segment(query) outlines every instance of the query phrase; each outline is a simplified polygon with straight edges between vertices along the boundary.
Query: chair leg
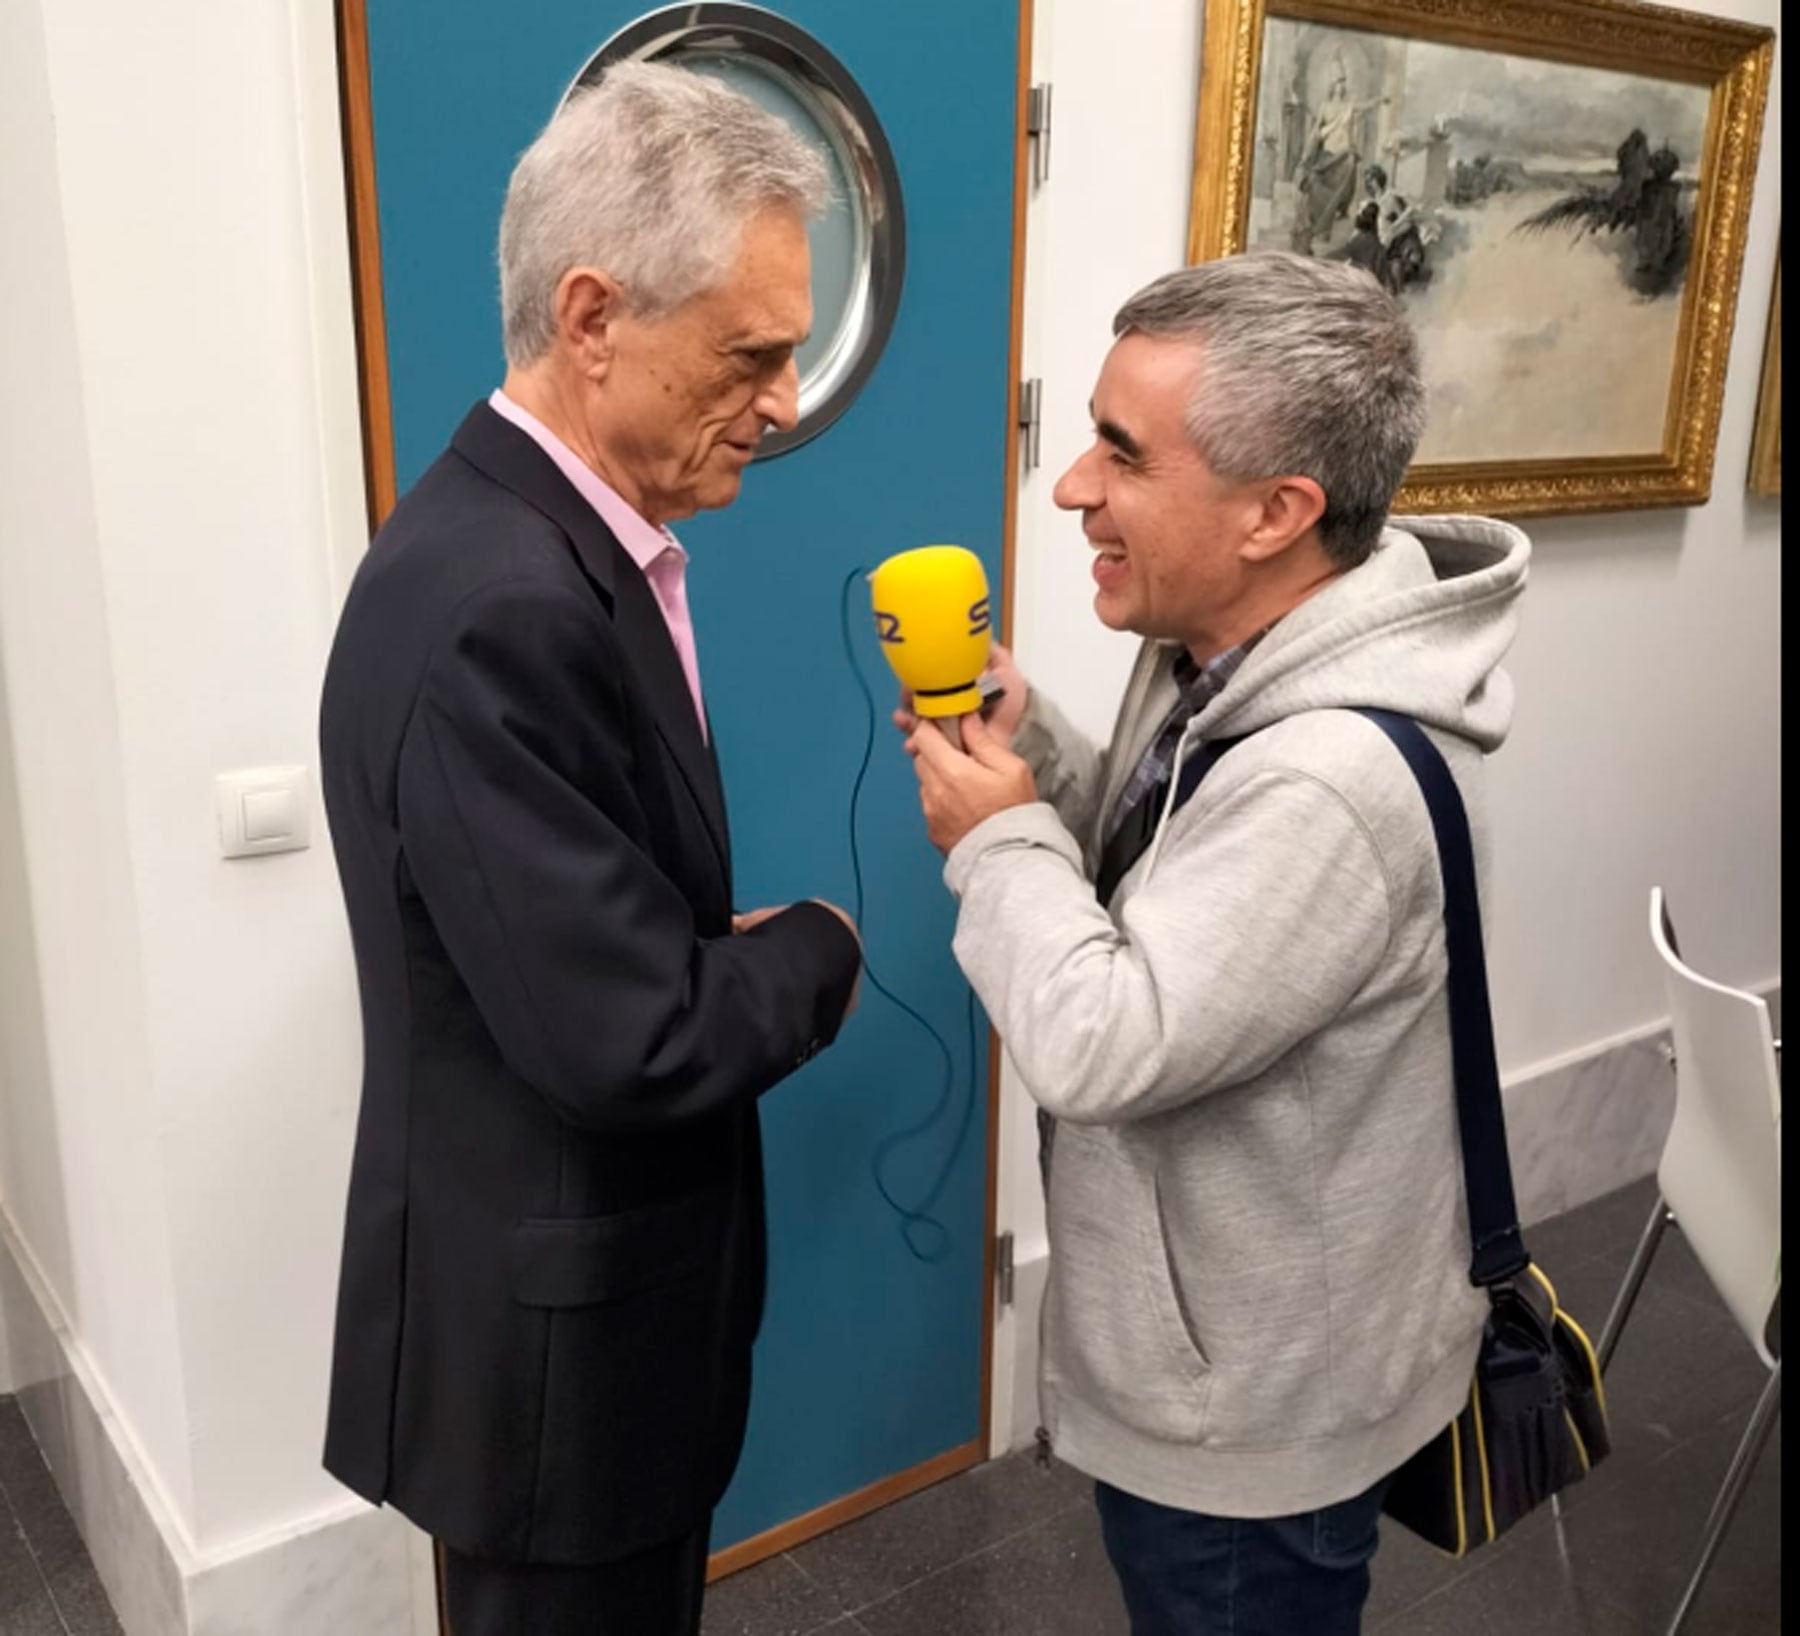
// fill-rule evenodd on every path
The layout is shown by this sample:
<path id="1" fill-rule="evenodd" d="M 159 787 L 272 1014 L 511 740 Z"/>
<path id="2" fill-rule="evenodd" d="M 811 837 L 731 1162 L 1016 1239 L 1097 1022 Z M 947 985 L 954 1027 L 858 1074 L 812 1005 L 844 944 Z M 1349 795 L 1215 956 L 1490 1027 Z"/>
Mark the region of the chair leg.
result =
<path id="1" fill-rule="evenodd" d="M 1779 1413 L 1782 1370 L 1778 1361 L 1751 1417 L 1711 1511 L 1698 1560 L 1668 1631 L 1668 1636 L 1678 1636 L 1691 1610 L 1704 1578 L 1707 1574 Z"/>
<path id="2" fill-rule="evenodd" d="M 1659 1193 L 1643 1230 L 1622 1284 L 1606 1320 L 1597 1349 L 1597 1361 L 1600 1372 L 1604 1374 L 1664 1232 L 1674 1218 Z"/>

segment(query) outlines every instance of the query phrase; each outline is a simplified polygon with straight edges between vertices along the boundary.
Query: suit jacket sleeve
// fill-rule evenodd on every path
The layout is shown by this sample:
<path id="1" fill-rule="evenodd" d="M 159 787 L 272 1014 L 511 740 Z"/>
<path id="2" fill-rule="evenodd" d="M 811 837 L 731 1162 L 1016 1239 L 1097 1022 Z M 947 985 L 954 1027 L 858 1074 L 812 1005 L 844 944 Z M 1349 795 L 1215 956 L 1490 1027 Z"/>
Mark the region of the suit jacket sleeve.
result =
<path id="1" fill-rule="evenodd" d="M 688 900 L 645 850 L 646 820 L 634 794 L 623 659 L 610 621 L 597 598 L 519 578 L 482 588 L 460 604 L 437 642 L 406 731 L 399 763 L 398 807 L 404 864 L 507 1064 L 577 1124 L 601 1130 L 647 1130 L 699 1117 L 758 1094 L 787 1075 L 836 1036 L 861 958 L 855 939 L 830 910 L 801 904 L 746 934 L 701 938 Z"/>

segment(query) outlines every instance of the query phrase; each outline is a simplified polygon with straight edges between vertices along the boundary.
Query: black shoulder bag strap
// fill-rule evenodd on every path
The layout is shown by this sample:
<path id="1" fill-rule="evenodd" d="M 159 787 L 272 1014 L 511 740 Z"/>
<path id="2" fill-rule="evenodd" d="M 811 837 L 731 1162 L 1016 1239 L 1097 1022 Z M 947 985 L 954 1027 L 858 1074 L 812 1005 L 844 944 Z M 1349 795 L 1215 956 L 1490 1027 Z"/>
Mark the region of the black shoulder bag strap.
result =
<path id="1" fill-rule="evenodd" d="M 1452 1057 L 1472 1247 L 1471 1282 L 1489 1288 L 1521 1273 L 1529 1261 L 1518 1223 L 1494 1043 L 1472 840 L 1464 804 L 1443 757 L 1417 722 L 1399 713 L 1363 708 L 1357 712 L 1379 727 L 1398 749 L 1416 779 L 1427 806 L 1436 837 L 1444 899 Z"/>
<path id="2" fill-rule="evenodd" d="M 1518 1222 L 1494 1042 L 1472 839 L 1464 804 L 1443 757 L 1417 722 L 1401 713 L 1372 708 L 1356 709 L 1390 739 L 1414 776 L 1426 804 L 1435 835 L 1444 899 L 1452 1060 L 1472 1247 L 1471 1282 L 1488 1288 L 1522 1273 L 1529 1261 Z M 1181 767 L 1172 812 L 1182 806 L 1220 758 L 1248 735 L 1203 743 Z M 1109 849 L 1097 882 L 1102 903 L 1108 902 L 1120 879 L 1149 843 L 1155 812 L 1128 857 Z M 1142 805 L 1153 809 L 1161 803 L 1152 795 Z"/>

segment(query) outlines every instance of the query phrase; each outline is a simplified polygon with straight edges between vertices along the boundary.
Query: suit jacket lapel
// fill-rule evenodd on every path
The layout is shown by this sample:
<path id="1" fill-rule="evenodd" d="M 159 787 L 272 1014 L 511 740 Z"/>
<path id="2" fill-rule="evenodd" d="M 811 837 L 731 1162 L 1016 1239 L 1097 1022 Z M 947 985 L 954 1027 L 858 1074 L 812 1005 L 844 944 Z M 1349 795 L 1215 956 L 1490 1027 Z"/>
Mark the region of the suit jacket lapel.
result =
<path id="1" fill-rule="evenodd" d="M 659 606 L 643 574 L 596 513 L 532 438 L 481 402 L 471 409 L 451 442 L 457 453 L 555 522 L 570 539 L 582 567 L 610 612 L 632 670 L 642 679 L 657 729 L 700 807 L 729 886 L 729 838 L 717 761 L 700 729 L 686 675 Z"/>
<path id="2" fill-rule="evenodd" d="M 615 626 L 630 663 L 648 685 L 657 729 L 696 796 L 729 879 L 729 847 L 722 789 L 717 765 L 702 734 L 688 681 L 659 605 L 641 571 L 614 545 L 626 564 L 617 577 Z"/>
<path id="3" fill-rule="evenodd" d="M 708 711 L 705 727 L 705 740 L 715 785 L 721 793 L 719 812 L 723 827 L 724 845 L 723 857 L 726 865 L 728 893 L 735 903 L 735 888 L 732 880 L 730 838 L 728 814 L 722 798 L 723 784 L 722 772 L 718 754 L 716 732 Z"/>

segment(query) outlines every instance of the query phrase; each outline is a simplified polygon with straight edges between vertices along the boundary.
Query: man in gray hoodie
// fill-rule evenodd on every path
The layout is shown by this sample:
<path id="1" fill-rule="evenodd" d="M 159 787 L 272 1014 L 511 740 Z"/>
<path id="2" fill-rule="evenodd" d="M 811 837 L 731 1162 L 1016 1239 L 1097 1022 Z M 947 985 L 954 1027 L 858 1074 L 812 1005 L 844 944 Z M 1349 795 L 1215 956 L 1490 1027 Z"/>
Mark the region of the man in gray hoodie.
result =
<path id="1" fill-rule="evenodd" d="M 1188 268 L 1156 281 L 1123 306 L 1092 401 L 1095 441 L 1058 482 L 1056 502 L 1083 515 L 1101 621 L 1146 638 L 1108 748 L 1093 747 L 996 652 L 1006 697 L 990 719 L 963 718 L 963 754 L 931 727 L 906 720 L 929 830 L 960 904 L 954 952 L 1053 1126 L 1047 1175 L 1051 1270 L 1043 1322 L 1042 1414 L 1061 1457 L 1094 1477 L 1105 1536 L 1138 1636 L 1229 1630 L 1237 1636 L 1330 1636 L 1358 1630 L 1387 1478 L 1452 1419 L 1466 1398 L 1487 1302 L 1473 1285 L 1452 1085 L 1441 889 L 1432 826 L 1413 777 L 1389 740 L 1355 706 L 1403 712 L 1423 724 L 1456 776 L 1485 868 L 1483 761 L 1509 727 L 1512 689 L 1498 664 L 1512 637 L 1529 544 L 1512 526 L 1470 516 L 1386 521 L 1425 420 L 1416 342 L 1397 303 L 1359 268 L 1266 252 Z M 1182 769 L 1207 773 L 1184 802 Z"/>

